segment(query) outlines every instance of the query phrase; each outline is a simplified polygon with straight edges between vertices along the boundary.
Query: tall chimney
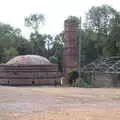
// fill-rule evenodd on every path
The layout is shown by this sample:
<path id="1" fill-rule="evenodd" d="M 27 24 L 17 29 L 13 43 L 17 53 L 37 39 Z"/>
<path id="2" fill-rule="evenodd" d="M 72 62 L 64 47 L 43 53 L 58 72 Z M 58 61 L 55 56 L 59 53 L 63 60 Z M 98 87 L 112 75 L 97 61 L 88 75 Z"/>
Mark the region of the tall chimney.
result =
<path id="1" fill-rule="evenodd" d="M 70 70 L 72 68 L 77 68 L 77 59 L 76 52 L 77 38 L 78 28 L 78 24 L 74 23 L 72 23 L 68 20 L 65 20 L 64 23 L 64 46 L 65 44 L 64 53 L 64 58 L 63 56 L 64 62 L 64 73 L 67 74 Z"/>

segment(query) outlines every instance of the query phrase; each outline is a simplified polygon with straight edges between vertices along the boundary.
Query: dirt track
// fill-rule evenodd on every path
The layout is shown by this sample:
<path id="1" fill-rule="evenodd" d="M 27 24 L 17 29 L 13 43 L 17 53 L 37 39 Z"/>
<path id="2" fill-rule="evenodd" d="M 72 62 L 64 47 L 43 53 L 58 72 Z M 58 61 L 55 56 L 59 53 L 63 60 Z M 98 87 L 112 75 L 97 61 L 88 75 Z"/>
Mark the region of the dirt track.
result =
<path id="1" fill-rule="evenodd" d="M 5 87 L 1 86 L 0 89 L 0 120 L 68 120 L 66 119 L 73 120 L 120 120 L 120 89 L 97 89 L 69 88 L 65 87 L 65 88 L 44 87 Z"/>

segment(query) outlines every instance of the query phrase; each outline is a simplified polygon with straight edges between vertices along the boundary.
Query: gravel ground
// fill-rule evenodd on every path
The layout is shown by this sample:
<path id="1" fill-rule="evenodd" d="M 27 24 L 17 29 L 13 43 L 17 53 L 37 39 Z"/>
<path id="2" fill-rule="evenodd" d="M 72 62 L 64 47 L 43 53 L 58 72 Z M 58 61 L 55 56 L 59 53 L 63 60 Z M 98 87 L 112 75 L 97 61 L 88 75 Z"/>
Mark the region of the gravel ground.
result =
<path id="1" fill-rule="evenodd" d="M 100 88 L 99 89 L 95 88 L 85 88 L 87 89 L 82 88 L 58 87 L 59 88 L 49 87 L 14 87 L 0 86 L 0 120 L 68 120 L 66 119 L 73 120 L 120 120 L 120 89 Z"/>

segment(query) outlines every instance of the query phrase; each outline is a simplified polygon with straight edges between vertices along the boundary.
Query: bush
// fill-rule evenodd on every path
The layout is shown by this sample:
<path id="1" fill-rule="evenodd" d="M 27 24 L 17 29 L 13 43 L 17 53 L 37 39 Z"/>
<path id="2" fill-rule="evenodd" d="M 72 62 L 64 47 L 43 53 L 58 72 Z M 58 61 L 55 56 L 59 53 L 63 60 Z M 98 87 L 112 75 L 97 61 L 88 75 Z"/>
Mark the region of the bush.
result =
<path id="1" fill-rule="evenodd" d="M 91 79 L 91 73 L 87 73 L 83 72 L 81 74 L 81 81 L 82 81 L 80 85 L 78 86 L 81 87 L 88 88 L 92 88 Z"/>
<path id="2" fill-rule="evenodd" d="M 49 59 L 52 63 L 57 64 L 58 64 L 58 58 L 55 56 L 50 56 Z"/>
<path id="3" fill-rule="evenodd" d="M 91 73 L 86 73 L 82 72 L 81 75 L 81 79 L 82 77 L 83 81 L 89 85 L 91 85 Z"/>
<path id="4" fill-rule="evenodd" d="M 77 71 L 75 70 L 74 70 L 68 73 L 68 79 L 70 84 L 72 84 L 74 80 L 75 81 L 79 76 L 79 75 Z"/>

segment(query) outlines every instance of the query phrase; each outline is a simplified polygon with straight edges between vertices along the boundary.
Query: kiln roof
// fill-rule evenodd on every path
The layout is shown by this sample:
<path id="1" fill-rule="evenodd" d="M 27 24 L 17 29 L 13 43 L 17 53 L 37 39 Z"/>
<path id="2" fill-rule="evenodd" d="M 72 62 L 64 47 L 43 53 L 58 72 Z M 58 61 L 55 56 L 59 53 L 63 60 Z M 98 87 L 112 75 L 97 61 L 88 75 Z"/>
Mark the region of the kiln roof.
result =
<path id="1" fill-rule="evenodd" d="M 32 65 L 36 65 L 38 64 L 41 65 L 39 64 L 44 65 L 51 64 L 49 60 L 47 58 L 37 55 L 20 55 L 22 56 L 17 56 L 7 62 L 6 64 L 23 64 L 30 65 L 28 64 Z"/>

